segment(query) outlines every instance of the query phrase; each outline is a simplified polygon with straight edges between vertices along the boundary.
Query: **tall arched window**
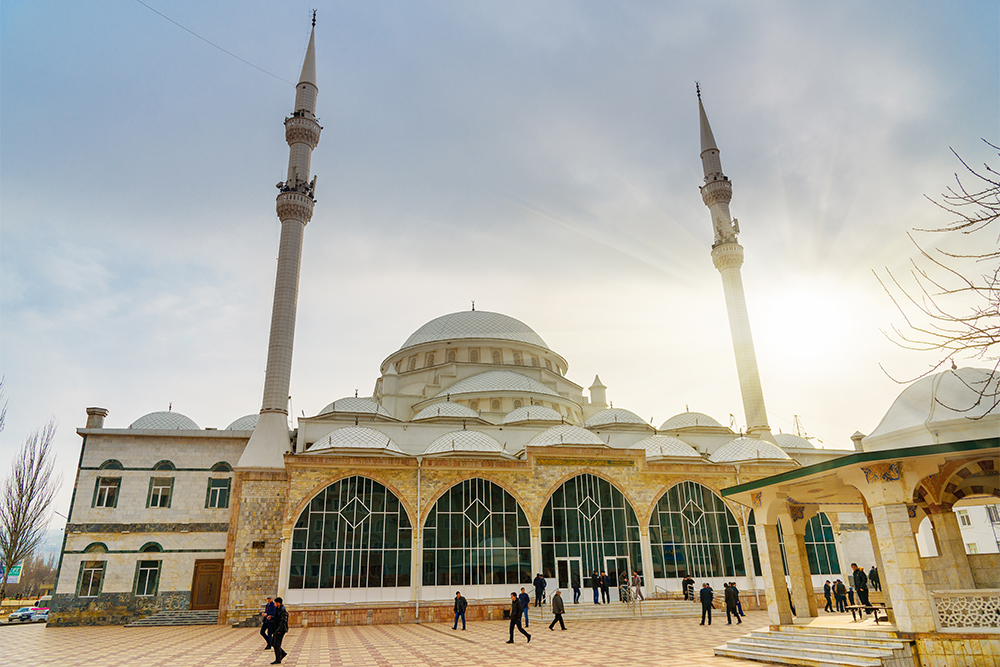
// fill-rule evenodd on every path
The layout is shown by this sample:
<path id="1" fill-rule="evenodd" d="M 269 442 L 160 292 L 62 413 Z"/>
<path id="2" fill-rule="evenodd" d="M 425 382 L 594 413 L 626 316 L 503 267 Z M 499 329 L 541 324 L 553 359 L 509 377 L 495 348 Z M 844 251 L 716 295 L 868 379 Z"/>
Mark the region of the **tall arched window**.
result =
<path id="1" fill-rule="evenodd" d="M 591 474 L 582 474 L 568 480 L 553 493 L 543 511 L 541 522 L 541 540 L 543 573 L 545 577 L 556 577 L 559 587 L 566 587 L 575 573 L 580 574 L 581 584 L 595 570 L 609 573 L 642 569 L 638 521 L 631 505 L 621 492 L 608 481 Z"/>
<path id="2" fill-rule="evenodd" d="M 832 525 L 825 513 L 820 512 L 809 520 L 805 529 L 804 539 L 807 556 L 811 573 L 823 575 L 828 574 L 837 574 L 841 572 L 834 539 Z"/>
<path id="3" fill-rule="evenodd" d="M 744 576 L 746 569 L 743 557 L 738 523 L 721 498 L 708 488 L 692 481 L 684 481 L 670 488 L 659 500 L 651 516 L 649 525 L 655 577 L 666 578 L 681 578 L 686 574 L 697 577 Z"/>
<path id="4" fill-rule="evenodd" d="M 289 589 L 349 589 L 391 587 L 406 587 L 410 585 L 412 531 L 409 517 L 396 496 L 383 485 L 369 478 L 353 476 L 334 483 L 316 495 L 300 515 L 293 531 L 289 583 Z"/>
<path id="5" fill-rule="evenodd" d="M 525 583 L 531 582 L 530 528 L 525 514 L 512 495 L 496 484 L 480 477 L 458 483 L 443 494 L 431 509 L 424 526 L 422 576 L 423 586 L 478 586 Z M 505 588 L 495 596 L 501 596 L 508 592 Z"/>

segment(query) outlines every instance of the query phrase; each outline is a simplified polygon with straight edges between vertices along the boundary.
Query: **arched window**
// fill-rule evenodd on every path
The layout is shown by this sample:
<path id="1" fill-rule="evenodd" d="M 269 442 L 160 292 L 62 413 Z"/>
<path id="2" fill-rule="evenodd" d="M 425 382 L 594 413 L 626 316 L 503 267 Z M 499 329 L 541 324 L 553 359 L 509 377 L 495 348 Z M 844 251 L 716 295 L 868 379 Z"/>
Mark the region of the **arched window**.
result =
<path id="1" fill-rule="evenodd" d="M 531 582 L 530 528 L 525 514 L 511 495 L 501 487 L 485 479 L 475 478 L 458 483 L 445 492 L 432 507 L 424 525 L 422 577 L 424 586 L 470 586 L 527 583 Z M 491 596 L 500 598 L 509 591 L 505 588 Z"/>
<path id="2" fill-rule="evenodd" d="M 738 523 L 732 513 L 713 491 L 693 481 L 684 481 L 670 488 L 658 501 L 651 516 L 649 526 L 655 578 L 680 578 L 686 575 L 698 577 L 744 576 L 746 570 L 743 557 Z"/>
<path id="3" fill-rule="evenodd" d="M 501 401 L 498 399 L 492 399 L 490 404 L 491 412 L 499 412 L 501 409 Z"/>
<path id="4" fill-rule="evenodd" d="M 409 359 L 408 366 L 408 370 L 410 371 L 414 371 L 416 367 L 417 358 L 418 357 L 414 356 Z"/>
<path id="5" fill-rule="evenodd" d="M 748 542 L 749 540 L 756 575 L 761 576 L 762 574 L 759 553 L 759 549 L 756 534 L 756 529 L 754 512 L 752 509 L 748 517 Z M 789 575 L 787 560 L 784 547 L 783 532 L 780 522 L 777 525 L 777 531 L 779 540 L 779 544 L 784 574 Z"/>
<path id="6" fill-rule="evenodd" d="M 804 539 L 807 556 L 811 573 L 823 575 L 828 574 L 837 574 L 841 572 L 835 544 L 832 525 L 825 513 L 820 512 L 809 520 L 805 529 Z"/>
<path id="7" fill-rule="evenodd" d="M 160 471 L 172 471 L 176 470 L 176 466 L 172 462 L 168 460 L 163 460 L 154 465 L 153 470 Z"/>
<path id="8" fill-rule="evenodd" d="M 470 409 L 471 409 L 478 412 L 479 410 L 479 402 L 478 400 L 474 400 L 470 402 Z"/>
<path id="9" fill-rule="evenodd" d="M 457 350 L 453 349 L 447 351 L 447 363 L 453 363 L 457 361 Z"/>
<path id="10" fill-rule="evenodd" d="M 518 351 L 513 351 L 513 358 L 514 364 L 519 365 L 523 365 L 523 358 L 522 353 Z"/>
<path id="11" fill-rule="evenodd" d="M 469 349 L 469 362 L 474 363 L 480 363 L 480 349 Z"/>
<path id="12" fill-rule="evenodd" d="M 96 542 L 88 545 L 84 550 L 85 553 L 107 553 L 108 549 L 106 545 L 102 542 Z"/>
<path id="13" fill-rule="evenodd" d="M 516 409 L 521 408 L 523 405 L 523 401 L 520 399 L 514 399 L 513 404 L 513 408 Z"/>
<path id="14" fill-rule="evenodd" d="M 398 498 L 382 484 L 362 476 L 353 476 L 334 483 L 316 495 L 300 515 L 293 531 L 289 589 L 349 589 L 409 586 L 412 538 L 411 522 Z"/>
<path id="15" fill-rule="evenodd" d="M 119 460 L 111 459 L 106 461 L 101 464 L 100 469 L 115 470 L 122 470 L 123 466 Z"/>
<path id="16" fill-rule="evenodd" d="M 433 366 L 435 363 L 435 354 L 432 352 L 425 355 L 425 361 L 424 366 L 427 367 Z"/>
<path id="17" fill-rule="evenodd" d="M 148 542 L 141 547 L 140 552 L 145 553 L 163 552 L 162 546 L 158 542 Z"/>
<path id="18" fill-rule="evenodd" d="M 571 582 L 574 574 L 579 574 L 582 584 L 594 570 L 612 573 L 642 569 L 638 520 L 631 505 L 621 492 L 608 481 L 591 474 L 582 474 L 566 481 L 550 497 L 543 511 L 541 522 L 541 541 L 543 574 L 547 577 L 556 577 L 560 587 Z"/>
<path id="19" fill-rule="evenodd" d="M 492 350 L 492 364 L 502 364 L 502 354 L 500 350 Z"/>
<path id="20" fill-rule="evenodd" d="M 211 471 L 214 472 L 232 472 L 232 466 L 226 462 L 222 461 L 217 463 L 212 466 Z"/>

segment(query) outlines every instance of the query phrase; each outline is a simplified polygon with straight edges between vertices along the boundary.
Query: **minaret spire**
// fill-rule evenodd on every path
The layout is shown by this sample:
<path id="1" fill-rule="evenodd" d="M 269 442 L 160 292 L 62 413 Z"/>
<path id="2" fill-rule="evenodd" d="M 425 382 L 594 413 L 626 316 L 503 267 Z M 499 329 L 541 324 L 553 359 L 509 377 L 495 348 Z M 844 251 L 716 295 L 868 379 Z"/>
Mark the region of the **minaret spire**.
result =
<path id="1" fill-rule="evenodd" d="M 696 84 L 700 119 L 701 153 L 705 184 L 700 187 L 703 200 L 712 213 L 714 237 L 711 255 L 715 266 L 721 274 L 745 414 L 748 435 L 774 442 L 767 420 L 762 388 L 755 353 L 740 268 L 744 258 L 744 250 L 737 240 L 740 225 L 730 216 L 729 204 L 732 198 L 732 184 L 722 171 L 720 154 L 705 111 L 701 96 L 700 85 Z"/>
<path id="2" fill-rule="evenodd" d="M 284 469 L 284 453 L 290 449 L 289 432 L 287 423 L 291 365 L 304 228 L 313 214 L 316 177 L 310 179 L 311 155 L 318 143 L 321 130 L 315 115 L 318 90 L 315 59 L 315 15 L 314 11 L 310 37 L 296 92 L 293 113 L 284 120 L 286 140 L 289 146 L 287 180 L 279 183 L 276 210 L 281 223 L 278 258 L 262 407 L 257 425 L 238 464 L 238 468 Z"/>

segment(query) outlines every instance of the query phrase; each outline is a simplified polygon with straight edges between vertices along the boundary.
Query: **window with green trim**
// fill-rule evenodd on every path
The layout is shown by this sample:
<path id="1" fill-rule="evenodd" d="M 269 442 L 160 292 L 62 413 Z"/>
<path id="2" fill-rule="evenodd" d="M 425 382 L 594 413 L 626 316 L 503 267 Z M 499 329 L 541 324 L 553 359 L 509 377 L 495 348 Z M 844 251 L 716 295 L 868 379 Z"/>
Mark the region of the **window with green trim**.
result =
<path id="1" fill-rule="evenodd" d="M 159 576 L 161 565 L 161 561 L 157 560 L 142 560 L 137 562 L 135 590 L 135 595 L 140 597 L 153 596 L 157 594 Z"/>
<path id="2" fill-rule="evenodd" d="M 209 478 L 206 501 L 206 508 L 228 508 L 229 502 L 231 478 Z"/>
<path id="3" fill-rule="evenodd" d="M 78 597 L 96 597 L 100 595 L 106 565 L 106 561 L 85 561 L 81 563 L 81 567 L 78 590 Z"/>
<path id="4" fill-rule="evenodd" d="M 116 508 L 121 482 L 121 477 L 99 477 L 96 482 L 95 492 L 92 507 L 101 508 Z"/>
<path id="5" fill-rule="evenodd" d="M 147 507 L 156 508 L 169 508 L 171 500 L 174 478 L 157 478 L 155 477 L 150 479 L 150 485 L 147 503 Z"/>

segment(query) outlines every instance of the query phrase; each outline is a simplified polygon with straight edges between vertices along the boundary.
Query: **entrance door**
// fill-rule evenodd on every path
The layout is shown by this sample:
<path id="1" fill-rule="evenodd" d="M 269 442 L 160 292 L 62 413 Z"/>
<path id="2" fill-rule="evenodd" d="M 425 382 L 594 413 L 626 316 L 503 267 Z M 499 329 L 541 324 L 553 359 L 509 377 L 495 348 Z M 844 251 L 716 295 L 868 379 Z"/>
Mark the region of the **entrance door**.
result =
<path id="1" fill-rule="evenodd" d="M 613 593 L 622 583 L 620 579 L 622 571 L 625 573 L 626 581 L 629 574 L 629 562 L 627 557 L 606 557 L 607 572 L 609 579 L 610 587 Z"/>
<path id="2" fill-rule="evenodd" d="M 557 564 L 557 585 L 559 589 L 567 590 L 572 587 L 572 575 L 575 573 L 582 584 L 582 579 L 581 560 L 578 558 L 558 558 L 556 562 Z"/>
<path id="3" fill-rule="evenodd" d="M 219 604 L 223 567 L 223 560 L 195 560 L 191 597 L 191 610 L 204 610 L 218 609 Z"/>

